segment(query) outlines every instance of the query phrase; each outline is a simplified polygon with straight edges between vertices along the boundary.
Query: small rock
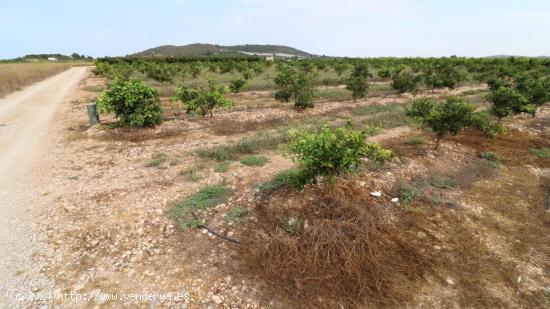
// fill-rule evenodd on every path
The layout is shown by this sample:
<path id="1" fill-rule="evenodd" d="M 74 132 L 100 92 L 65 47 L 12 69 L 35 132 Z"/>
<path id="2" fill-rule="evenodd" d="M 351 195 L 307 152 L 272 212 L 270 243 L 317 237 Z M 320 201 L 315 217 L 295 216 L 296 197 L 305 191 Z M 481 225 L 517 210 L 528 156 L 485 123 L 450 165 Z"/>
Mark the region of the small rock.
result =
<path id="1" fill-rule="evenodd" d="M 454 285 L 455 283 L 454 279 L 450 277 L 449 276 L 446 280 L 446 283 L 449 285 Z"/>
<path id="2" fill-rule="evenodd" d="M 395 197 L 397 198 L 393 198 L 390 200 L 394 203 L 397 203 L 399 200 L 399 198 Z"/>
<path id="3" fill-rule="evenodd" d="M 214 301 L 217 305 L 218 303 L 218 305 L 222 303 L 223 301 L 220 296 L 216 295 L 214 295 L 211 297 L 212 301 Z"/>
<path id="4" fill-rule="evenodd" d="M 382 194 L 381 192 L 377 191 L 373 192 L 371 192 L 371 195 L 376 197 L 380 197 Z"/>
<path id="5" fill-rule="evenodd" d="M 360 181 L 359 184 L 361 187 L 365 187 L 366 186 L 366 182 L 364 181 Z"/>

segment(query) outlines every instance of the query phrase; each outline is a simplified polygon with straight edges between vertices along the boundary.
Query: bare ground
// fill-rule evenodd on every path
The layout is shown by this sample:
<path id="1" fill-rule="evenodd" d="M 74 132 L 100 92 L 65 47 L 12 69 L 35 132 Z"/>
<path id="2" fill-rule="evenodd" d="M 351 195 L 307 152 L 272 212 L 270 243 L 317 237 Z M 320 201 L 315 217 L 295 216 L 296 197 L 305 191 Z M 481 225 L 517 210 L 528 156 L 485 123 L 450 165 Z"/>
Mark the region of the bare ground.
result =
<path id="1" fill-rule="evenodd" d="M 224 220 L 228 210 L 235 207 L 247 208 L 251 214 L 247 221 L 252 225 L 257 221 L 255 210 L 259 198 L 254 185 L 267 180 L 278 171 L 292 167 L 293 163 L 276 150 L 261 152 L 271 161 L 263 167 L 250 167 L 231 161 L 228 173 L 214 173 L 216 162 L 204 161 L 192 153 L 195 149 L 227 143 L 258 129 L 269 130 L 274 125 L 308 116 L 323 117 L 334 111 L 346 111 L 350 106 L 407 102 L 411 97 L 406 95 L 378 97 L 356 102 L 323 102 L 305 113 L 299 113 L 287 105 L 282 106 L 261 94 L 241 94 L 235 110 L 216 114 L 214 120 L 190 118 L 173 110 L 168 110 L 169 120 L 160 127 L 141 130 L 87 128 L 84 104 L 94 100 L 97 94 L 89 90 L 104 86 L 104 80 L 88 77 L 71 103 L 65 105 L 60 115 L 64 128 L 63 139 L 50 155 L 55 159 L 48 179 L 49 189 L 42 192 L 48 210 L 43 219 L 43 232 L 48 240 L 48 249 L 38 256 L 46 262 L 42 272 L 55 284 L 57 291 L 80 293 L 88 295 L 154 292 L 183 292 L 188 296 L 185 300 L 156 303 L 158 307 L 218 308 L 304 308 L 352 306 L 349 300 L 300 298 L 296 286 L 281 286 L 244 266 L 240 252 L 232 245 L 203 230 L 180 231 L 164 211 L 206 185 L 226 182 L 233 192 L 229 201 L 202 214 L 208 224 L 223 234 L 242 240 L 246 231 L 243 226 Z M 412 235 L 430 247 L 439 262 L 434 275 L 418 282 L 410 298 L 397 307 L 543 307 L 548 304 L 548 237 L 548 213 L 543 209 L 549 160 L 533 158 L 526 148 L 548 145 L 547 128 L 544 124 L 550 113 L 547 106 L 536 119 L 515 119 L 506 125 L 517 129 L 506 138 L 480 144 L 474 132 L 444 141 L 438 153 L 433 152 L 430 135 L 414 128 L 398 127 L 371 138 L 397 151 L 402 163 L 389 165 L 384 169 L 365 172 L 342 182 L 365 190 L 366 195 L 375 190 L 382 191 L 385 202 L 408 214 L 407 218 L 415 223 Z M 94 299 L 71 303 L 57 299 L 54 303 L 80 307 L 151 307 L 153 303 L 140 300 L 129 301 Z M 424 197 L 410 206 L 389 203 L 389 199 L 398 195 L 398 185 L 412 182 L 425 190 Z M 504 155 L 503 168 L 496 170 L 479 158 L 479 152 L 491 150 Z M 433 174 L 442 174 L 453 178 L 458 186 L 443 190 L 429 184 Z M 168 154 L 169 160 L 162 168 L 146 167 L 152 156 L 158 153 Z M 418 146 L 406 145 L 405 140 L 415 135 L 425 135 L 428 143 Z M 428 94 L 440 97 L 486 87 L 474 85 L 447 92 Z M 198 167 L 201 179 L 193 182 L 179 172 Z M 517 215 L 500 207 L 511 203 L 523 208 Z M 274 195 L 275 201 L 297 198 L 297 193 Z M 253 102 L 259 98 L 266 101 L 260 107 Z M 307 188 L 308 196 L 314 197 L 314 188 Z M 513 144 L 521 140 L 525 143 L 514 149 Z M 221 121 L 226 127 L 224 131 L 217 126 Z M 103 121 L 108 123 L 115 120 L 107 116 Z M 226 129 L 230 124 L 238 129 Z M 516 159 L 518 151 L 523 159 Z"/>

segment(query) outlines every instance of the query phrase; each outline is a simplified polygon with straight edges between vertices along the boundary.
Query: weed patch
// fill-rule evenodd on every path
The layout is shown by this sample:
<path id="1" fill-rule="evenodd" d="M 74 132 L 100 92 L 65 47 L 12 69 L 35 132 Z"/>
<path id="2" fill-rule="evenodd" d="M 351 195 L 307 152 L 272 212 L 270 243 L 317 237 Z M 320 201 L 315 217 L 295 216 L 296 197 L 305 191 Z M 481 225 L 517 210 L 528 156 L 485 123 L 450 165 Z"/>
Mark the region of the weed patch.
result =
<path id="1" fill-rule="evenodd" d="M 303 176 L 301 171 L 297 169 L 290 169 L 288 170 L 280 171 L 270 180 L 258 186 L 258 189 L 262 192 L 270 192 L 286 186 L 291 186 L 298 190 L 303 188 Z"/>
<path id="2" fill-rule="evenodd" d="M 262 156 L 248 156 L 250 157 L 246 157 L 240 160 L 241 163 L 247 166 L 259 166 L 257 167 L 263 166 L 269 161 L 266 157 Z"/>
<path id="3" fill-rule="evenodd" d="M 228 172 L 230 166 L 230 162 L 222 162 L 224 163 L 220 163 L 214 168 L 214 172 L 219 173 L 224 173 Z"/>
<path id="4" fill-rule="evenodd" d="M 541 158 L 550 158 L 550 147 L 544 147 L 540 149 L 530 148 L 529 147 L 529 151 L 533 154 Z"/>
<path id="5" fill-rule="evenodd" d="M 493 167 L 497 167 L 500 166 L 501 162 L 501 160 L 497 154 L 494 152 L 488 151 L 480 154 L 480 157 L 488 161 Z"/>
<path id="6" fill-rule="evenodd" d="M 406 141 L 405 143 L 408 145 L 420 145 L 425 143 L 426 141 L 424 137 L 419 136 L 417 137 L 413 137 Z"/>
<path id="7" fill-rule="evenodd" d="M 151 159 L 146 165 L 146 167 L 155 167 L 161 169 L 163 168 L 164 162 L 165 164 L 168 160 L 168 155 L 164 153 L 157 153 L 153 155 Z"/>
<path id="8" fill-rule="evenodd" d="M 231 192 L 231 189 L 223 185 L 206 186 L 196 193 L 188 197 L 175 206 L 168 210 L 167 215 L 171 218 L 176 219 L 182 228 L 188 228 L 194 226 L 201 225 L 192 218 L 191 213 L 192 208 L 203 210 L 217 205 L 226 202 Z"/>

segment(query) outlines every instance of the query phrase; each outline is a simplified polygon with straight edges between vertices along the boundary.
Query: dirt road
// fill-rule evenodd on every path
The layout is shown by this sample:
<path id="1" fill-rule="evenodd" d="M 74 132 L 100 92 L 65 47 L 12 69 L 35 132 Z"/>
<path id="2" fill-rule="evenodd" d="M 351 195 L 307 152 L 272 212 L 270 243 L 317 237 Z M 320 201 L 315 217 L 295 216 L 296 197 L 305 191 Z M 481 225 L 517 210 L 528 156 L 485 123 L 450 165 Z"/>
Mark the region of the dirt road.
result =
<path id="1" fill-rule="evenodd" d="M 79 82 L 85 75 L 87 67 L 76 67 L 33 85 L 19 92 L 10 95 L 0 100 L 0 258 L 0 307 L 5 308 L 24 305 L 15 299 L 17 294 L 47 291 L 51 286 L 46 278 L 40 276 L 41 265 L 38 253 L 45 248 L 45 241 L 38 230 L 38 215 L 46 202 L 45 196 L 51 192 L 48 181 L 48 169 L 52 162 L 49 151 L 56 147 L 56 143 L 61 136 L 61 124 L 55 121 L 56 113 L 63 104 L 68 103 Z"/>

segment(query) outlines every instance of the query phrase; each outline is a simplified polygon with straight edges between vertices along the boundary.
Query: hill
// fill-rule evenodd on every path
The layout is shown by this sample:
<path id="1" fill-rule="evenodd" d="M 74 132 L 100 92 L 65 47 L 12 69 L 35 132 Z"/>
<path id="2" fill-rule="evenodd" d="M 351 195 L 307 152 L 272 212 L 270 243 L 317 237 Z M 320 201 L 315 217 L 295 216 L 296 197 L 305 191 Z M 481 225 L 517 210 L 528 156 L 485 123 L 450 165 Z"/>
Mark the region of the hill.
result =
<path id="1" fill-rule="evenodd" d="M 245 45 L 225 46 L 209 44 L 200 44 L 199 43 L 180 46 L 168 45 L 152 48 L 132 55 L 130 56 L 143 57 L 189 57 L 217 55 L 262 54 L 274 54 L 284 56 L 315 57 L 313 55 L 308 53 L 291 47 L 278 45 L 255 45 L 249 44 Z"/>

